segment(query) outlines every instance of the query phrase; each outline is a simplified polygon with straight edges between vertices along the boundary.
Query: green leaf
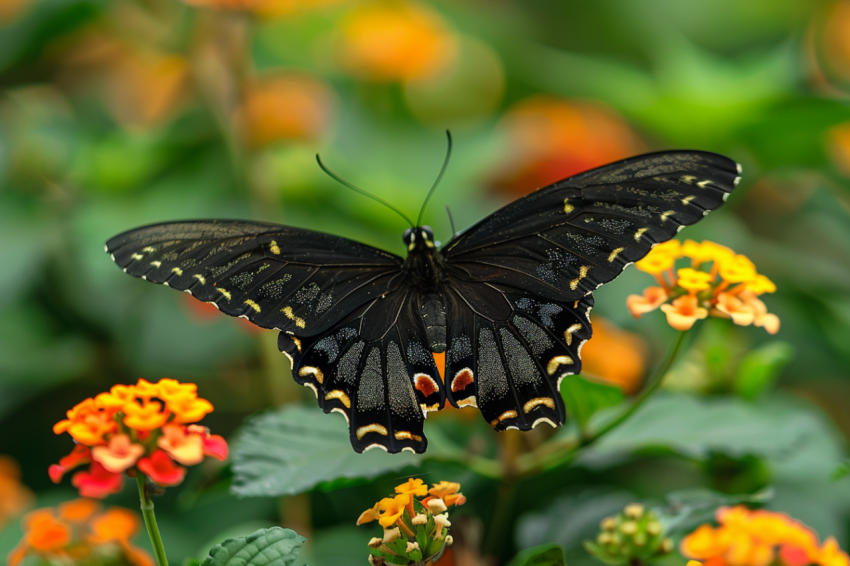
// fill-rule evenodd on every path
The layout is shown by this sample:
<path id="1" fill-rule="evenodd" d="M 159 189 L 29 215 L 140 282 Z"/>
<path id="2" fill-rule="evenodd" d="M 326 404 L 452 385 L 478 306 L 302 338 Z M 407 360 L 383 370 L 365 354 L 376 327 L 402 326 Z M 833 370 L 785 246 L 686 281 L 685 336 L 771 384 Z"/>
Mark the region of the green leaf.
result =
<path id="1" fill-rule="evenodd" d="M 272 496 L 301 493 L 312 489 L 321 483 L 343 478 L 370 478 L 411 465 L 419 465 L 422 457 L 411 453 L 389 454 L 380 450 L 371 450 L 361 454 L 355 453 L 350 444 L 348 428 L 342 417 L 327 415 L 317 408 L 308 408 L 297 405 L 289 405 L 249 418 L 234 445 L 233 458 L 234 481 L 232 489 L 239 496 Z"/>
<path id="2" fill-rule="evenodd" d="M 666 495 L 667 506 L 653 509 L 664 527 L 665 536 L 670 536 L 672 530 L 689 531 L 697 524 L 711 521 L 714 516 L 716 509 L 722 506 L 732 506 L 740 504 L 764 504 L 770 501 L 774 495 L 774 490 L 770 488 L 763 489 L 753 494 L 730 495 L 704 488 L 691 488 L 672 492 Z"/>
<path id="3" fill-rule="evenodd" d="M 835 481 L 840 480 L 846 477 L 850 476 L 850 458 L 841 463 L 833 472 L 831 476 L 832 480 Z"/>
<path id="4" fill-rule="evenodd" d="M 624 396 L 620 388 L 595 381 L 588 380 L 578 376 L 568 376 L 563 381 L 560 389 L 562 397 L 571 416 L 578 421 L 580 428 L 584 429 L 590 418 L 599 410 L 619 405 L 623 401 Z"/>
<path id="5" fill-rule="evenodd" d="M 217 545 L 210 551 L 210 555 L 202 562 L 200 566 L 289 566 L 295 561 L 303 544 L 307 539 L 292 530 L 274 526 L 267 529 L 261 529 L 245 537 L 237 537 L 228 539 Z"/>
<path id="6" fill-rule="evenodd" d="M 772 342 L 750 352 L 744 357 L 739 366 L 737 377 L 734 382 L 734 388 L 736 393 L 745 399 L 752 400 L 756 398 L 772 386 L 778 377 L 781 371 L 791 360 L 793 356 L 793 348 L 790 344 L 783 342 Z"/>
<path id="7" fill-rule="evenodd" d="M 565 566 L 564 550 L 557 544 L 545 544 L 524 550 L 517 554 L 510 562 L 508 566 Z"/>

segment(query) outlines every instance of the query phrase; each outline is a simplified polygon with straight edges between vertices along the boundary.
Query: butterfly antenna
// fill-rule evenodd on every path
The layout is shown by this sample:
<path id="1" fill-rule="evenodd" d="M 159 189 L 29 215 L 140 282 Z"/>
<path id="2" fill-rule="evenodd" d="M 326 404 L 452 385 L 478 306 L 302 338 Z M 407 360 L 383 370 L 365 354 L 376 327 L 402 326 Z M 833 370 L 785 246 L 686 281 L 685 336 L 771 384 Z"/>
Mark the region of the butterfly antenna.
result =
<path id="1" fill-rule="evenodd" d="M 456 235 L 457 233 L 455 226 L 454 219 L 453 221 L 453 216 L 449 207 L 450 206 L 446 206 L 446 209 L 449 219 L 452 232 L 452 236 Z"/>
<path id="2" fill-rule="evenodd" d="M 421 220 L 428 202 L 441 180 L 447 168 L 452 153 L 453 143 L 452 137 L 450 131 L 446 130 L 448 144 L 447 151 L 442 167 L 433 185 L 428 193 L 420 211 L 416 225 L 417 226 L 421 226 Z"/>
<path id="3" fill-rule="evenodd" d="M 415 226 L 406 215 L 397 208 L 385 200 L 367 191 L 356 186 L 340 177 L 325 166 L 321 160 L 321 159 L 318 153 L 316 157 L 319 167 L 329 176 L 341 184 L 352 190 L 376 201 L 386 206 L 398 214 L 409 224 L 412 229 Z"/>

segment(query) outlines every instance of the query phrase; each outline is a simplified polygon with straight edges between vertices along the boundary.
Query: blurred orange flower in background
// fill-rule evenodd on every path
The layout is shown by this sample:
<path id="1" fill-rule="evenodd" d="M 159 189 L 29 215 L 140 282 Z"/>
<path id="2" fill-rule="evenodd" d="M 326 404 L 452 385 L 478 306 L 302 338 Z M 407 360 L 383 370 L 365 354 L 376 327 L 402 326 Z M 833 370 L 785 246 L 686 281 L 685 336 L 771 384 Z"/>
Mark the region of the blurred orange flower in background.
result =
<path id="1" fill-rule="evenodd" d="M 708 566 L 766 566 L 771 563 L 788 566 L 804 566 L 808 564 L 817 564 L 821 566 L 850 566 L 850 558 L 838 548 L 836 541 L 831 536 L 820 547 L 816 534 L 803 524 L 782 513 L 760 510 L 752 511 L 743 506 L 723 507 L 717 510 L 716 519 L 720 524 L 717 528 L 705 523 L 681 540 L 680 551 L 687 557 L 702 561 Z"/>
<path id="2" fill-rule="evenodd" d="M 838 0 L 826 4 L 824 11 L 819 23 L 815 24 L 816 30 L 813 36 L 817 38 L 817 43 L 814 47 L 824 71 L 829 76 L 844 81 L 850 81 L 850 0 Z"/>
<path id="3" fill-rule="evenodd" d="M 20 514 L 30 506 L 34 498 L 33 493 L 21 483 L 21 471 L 16 461 L 6 455 L 0 455 L 0 531 L 11 518 Z"/>
<path id="4" fill-rule="evenodd" d="M 66 80 L 70 82 L 93 81 L 98 88 L 112 117 L 125 128 L 144 129 L 155 127 L 171 118 L 186 98 L 189 90 L 189 66 L 186 57 L 149 48 L 141 48 L 120 38 L 119 31 L 95 28 L 89 31 L 64 54 Z"/>
<path id="5" fill-rule="evenodd" d="M 634 393 L 639 389 L 645 375 L 647 347 L 643 339 L 636 334 L 620 329 L 612 323 L 597 316 L 593 316 L 593 337 L 582 347 L 582 371 L 591 374 L 619 387 L 627 394 Z"/>
<path id="6" fill-rule="evenodd" d="M 640 153 L 644 144 L 622 117 L 600 103 L 564 99 L 546 95 L 537 95 L 518 102 L 508 112 L 501 122 L 509 140 L 511 158 L 506 170 L 499 174 L 494 187 L 508 196 L 520 196 L 574 174 Z"/>
<path id="7" fill-rule="evenodd" d="M 185 4 L 201 7 L 230 10 L 244 10 L 253 12 L 263 17 L 276 17 L 293 15 L 310 10 L 334 6 L 351 2 L 351 0 L 184 0 Z"/>
<path id="8" fill-rule="evenodd" d="M 456 37 L 442 17 L 432 10 L 421 4 L 405 1 L 377 1 L 367 3 L 353 9 L 342 22 L 338 31 L 337 54 L 341 67 L 351 74 L 364 79 L 381 82 L 405 82 L 430 76 L 444 68 L 456 55 Z"/>
<path id="9" fill-rule="evenodd" d="M 268 145 L 280 141 L 314 140 L 322 135 L 327 129 L 330 121 L 334 96 L 332 89 L 324 82 L 308 75 L 291 73 L 271 76 L 254 80 L 247 85 L 244 102 L 237 114 L 237 120 L 240 124 L 247 144 L 257 147 Z"/>
<path id="10" fill-rule="evenodd" d="M 120 557 L 119 564 L 131 564 L 135 566 L 154 566 L 151 557 L 143 550 L 131 544 L 130 540 L 138 531 L 140 523 L 136 514 L 124 508 L 112 507 L 102 513 L 100 504 L 90 499 L 83 498 L 64 503 L 55 508 L 46 508 L 35 510 L 24 517 L 23 522 L 25 533 L 20 543 L 7 557 L 8 566 L 17 566 L 26 556 L 36 556 L 46 561 L 60 563 L 115 564 L 116 553 Z"/>
<path id="11" fill-rule="evenodd" d="M 32 0 L 2 0 L 0 3 L 0 26 L 8 25 L 13 23 L 21 17 L 32 2 Z"/>

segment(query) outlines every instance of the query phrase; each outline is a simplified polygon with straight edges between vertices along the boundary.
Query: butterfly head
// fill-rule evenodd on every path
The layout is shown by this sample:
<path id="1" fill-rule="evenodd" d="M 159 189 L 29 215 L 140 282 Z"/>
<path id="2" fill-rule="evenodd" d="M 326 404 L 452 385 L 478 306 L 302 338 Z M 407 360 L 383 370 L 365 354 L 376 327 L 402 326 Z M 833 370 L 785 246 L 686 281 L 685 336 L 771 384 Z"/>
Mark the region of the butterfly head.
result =
<path id="1" fill-rule="evenodd" d="M 433 250 L 435 246 L 434 234 L 432 228 L 426 225 L 415 228 L 409 228 L 404 232 L 403 239 L 410 253 L 416 250 Z"/>

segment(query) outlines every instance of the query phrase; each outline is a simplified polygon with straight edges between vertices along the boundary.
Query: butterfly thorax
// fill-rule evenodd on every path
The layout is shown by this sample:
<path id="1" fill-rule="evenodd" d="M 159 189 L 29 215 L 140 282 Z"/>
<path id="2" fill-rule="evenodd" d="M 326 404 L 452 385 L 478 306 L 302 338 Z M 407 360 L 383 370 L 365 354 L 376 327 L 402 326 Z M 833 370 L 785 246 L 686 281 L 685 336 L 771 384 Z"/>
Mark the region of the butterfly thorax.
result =
<path id="1" fill-rule="evenodd" d="M 419 292 L 419 301 L 418 310 L 425 328 L 428 344 L 432 352 L 439 353 L 446 351 L 446 307 L 439 289 L 446 279 L 446 272 L 444 259 L 436 247 L 432 230 L 427 225 L 413 229 L 408 229 L 404 235 L 404 240 L 408 247 L 408 256 L 404 264 L 405 280 L 411 287 Z"/>

